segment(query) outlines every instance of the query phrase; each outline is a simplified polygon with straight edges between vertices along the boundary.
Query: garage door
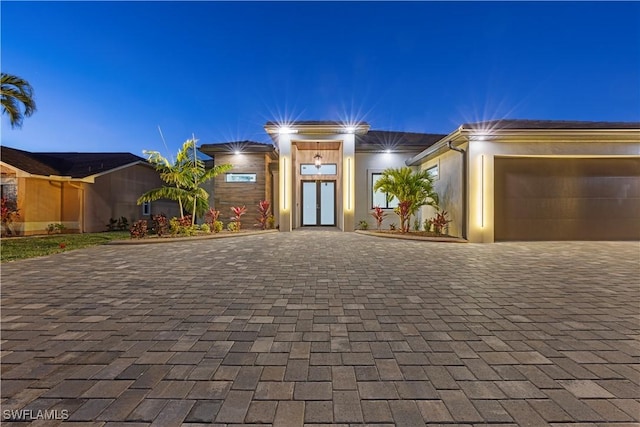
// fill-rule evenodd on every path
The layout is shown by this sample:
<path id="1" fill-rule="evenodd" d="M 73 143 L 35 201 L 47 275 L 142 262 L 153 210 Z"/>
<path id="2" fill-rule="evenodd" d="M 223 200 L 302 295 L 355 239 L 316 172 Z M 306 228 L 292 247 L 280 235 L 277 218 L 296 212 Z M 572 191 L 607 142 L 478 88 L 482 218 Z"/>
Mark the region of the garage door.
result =
<path id="1" fill-rule="evenodd" d="M 495 241 L 523 240 L 640 240 L 640 158 L 496 158 L 494 167 L 495 177 L 495 219 Z"/>

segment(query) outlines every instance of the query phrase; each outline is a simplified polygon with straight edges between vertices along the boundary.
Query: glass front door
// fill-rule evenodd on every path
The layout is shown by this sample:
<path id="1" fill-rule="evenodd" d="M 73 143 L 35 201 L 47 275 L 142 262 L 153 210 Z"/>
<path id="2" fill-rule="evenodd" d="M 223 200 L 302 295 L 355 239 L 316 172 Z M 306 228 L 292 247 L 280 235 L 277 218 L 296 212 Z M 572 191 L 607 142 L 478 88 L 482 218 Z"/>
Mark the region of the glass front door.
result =
<path id="1" fill-rule="evenodd" d="M 302 181 L 302 226 L 335 226 L 335 181 Z"/>

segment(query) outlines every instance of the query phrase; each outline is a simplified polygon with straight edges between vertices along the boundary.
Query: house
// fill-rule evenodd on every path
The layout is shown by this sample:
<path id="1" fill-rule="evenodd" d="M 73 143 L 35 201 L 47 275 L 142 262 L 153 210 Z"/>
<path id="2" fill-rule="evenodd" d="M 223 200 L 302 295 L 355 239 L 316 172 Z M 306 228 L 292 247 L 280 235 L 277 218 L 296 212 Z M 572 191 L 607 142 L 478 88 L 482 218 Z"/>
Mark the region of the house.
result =
<path id="1" fill-rule="evenodd" d="M 299 227 L 334 226 L 344 231 L 353 231 L 360 220 L 372 221 L 370 214 L 372 207 L 379 205 L 390 212 L 385 224 L 397 221 L 393 213 L 394 201 L 387 203 L 386 195 L 372 190 L 383 169 L 409 166 L 430 172 L 440 197 L 440 208 L 450 214 L 449 234 L 466 238 L 471 242 L 487 242 L 517 240 L 640 240 L 640 123 L 514 120 L 465 123 L 449 134 L 423 134 L 372 130 L 366 122 L 348 124 L 332 121 L 299 121 L 286 124 L 267 122 L 264 128 L 274 144 L 248 141 L 201 145 L 200 151 L 213 157 L 215 164 L 231 163 L 235 168 L 212 183 L 214 206 L 226 216 L 231 205 L 255 206 L 262 198 L 271 201 L 280 231 L 290 231 Z M 423 207 L 419 215 L 421 220 L 432 216 L 435 212 L 429 207 Z"/>
<path id="2" fill-rule="evenodd" d="M 13 226 L 12 234 L 19 235 L 44 234 L 49 224 L 62 224 L 67 232 L 92 232 L 105 231 L 110 219 L 125 217 L 130 224 L 137 219 L 150 218 L 152 214 L 164 212 L 168 215 L 178 215 L 174 201 L 159 201 L 139 206 L 136 202 L 139 196 L 150 189 L 162 186 L 162 182 L 154 168 L 142 158 L 129 153 L 35 153 L 2 146 L 0 161 L 0 185 L 2 197 L 18 206 L 20 218 Z"/>

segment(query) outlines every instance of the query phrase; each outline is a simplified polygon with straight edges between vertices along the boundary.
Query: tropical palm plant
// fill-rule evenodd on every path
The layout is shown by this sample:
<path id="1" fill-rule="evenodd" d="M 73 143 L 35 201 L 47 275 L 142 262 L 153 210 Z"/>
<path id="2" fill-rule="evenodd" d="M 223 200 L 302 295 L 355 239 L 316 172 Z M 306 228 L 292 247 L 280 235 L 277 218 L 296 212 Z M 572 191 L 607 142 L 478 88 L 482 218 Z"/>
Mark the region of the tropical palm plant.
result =
<path id="1" fill-rule="evenodd" d="M 3 114 L 7 114 L 12 128 L 21 127 L 23 122 L 24 117 L 30 117 L 36 110 L 36 104 L 34 100 L 34 92 L 32 87 L 29 82 L 17 76 L 2 72 L 0 78 L 0 102 Z"/>
<path id="2" fill-rule="evenodd" d="M 181 217 L 184 217 L 184 209 L 192 211 L 192 225 L 195 224 L 196 214 L 204 212 L 208 209 L 209 194 L 201 185 L 218 175 L 227 171 L 233 167 L 229 164 L 217 165 L 210 169 L 206 169 L 203 161 L 197 158 L 196 151 L 197 140 L 193 138 L 184 142 L 176 157 L 176 161 L 172 163 L 158 152 L 144 150 L 149 162 L 155 165 L 156 169 L 160 174 L 161 179 L 169 185 L 150 190 L 142 195 L 137 201 L 139 205 L 143 203 L 163 199 L 175 200 L 179 203 Z"/>
<path id="3" fill-rule="evenodd" d="M 386 193 L 388 201 L 392 201 L 393 196 L 399 200 L 398 207 L 394 210 L 400 218 L 401 232 L 408 232 L 410 224 L 410 217 L 416 213 L 421 206 L 429 205 L 437 208 L 438 202 L 438 195 L 434 190 L 432 180 L 428 171 L 414 171 L 408 167 L 394 169 L 388 169 L 384 170 L 380 179 L 375 182 L 374 191 L 382 191 Z"/>

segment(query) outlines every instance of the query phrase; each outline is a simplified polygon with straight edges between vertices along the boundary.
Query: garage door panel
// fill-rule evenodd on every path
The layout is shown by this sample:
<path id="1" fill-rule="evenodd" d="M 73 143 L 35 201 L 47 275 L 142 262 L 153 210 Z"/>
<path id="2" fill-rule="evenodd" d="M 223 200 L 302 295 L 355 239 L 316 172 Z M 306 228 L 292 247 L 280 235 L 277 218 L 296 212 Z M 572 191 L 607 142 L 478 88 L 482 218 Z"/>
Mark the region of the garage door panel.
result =
<path id="1" fill-rule="evenodd" d="M 640 179 L 630 176 L 600 177 L 587 177 L 565 176 L 561 175 L 538 177 L 532 174 L 523 175 L 513 174 L 507 174 L 504 195 L 508 198 L 562 198 L 566 195 L 574 195 L 578 196 L 583 194 L 588 197 L 617 198 L 633 197 L 640 198 Z"/>
<path id="2" fill-rule="evenodd" d="M 494 236 L 496 241 L 505 240 L 640 240 L 640 158 L 506 158 L 496 157 L 494 164 L 494 201 Z"/>
<path id="3" fill-rule="evenodd" d="M 514 219 L 570 219 L 591 218 L 595 219 L 626 218 L 634 218 L 634 212 L 640 212 L 640 199 L 613 199 L 595 198 L 591 199 L 581 198 L 551 198 L 547 199 L 519 199 L 510 201 L 513 205 L 510 217 Z"/>
<path id="4" fill-rule="evenodd" d="M 527 219 L 529 220 L 512 220 L 506 221 L 505 226 L 511 229 L 524 231 L 520 234 L 516 233 L 510 240 L 543 241 L 562 240 L 638 240 L 630 238 L 628 230 L 632 230 L 637 227 L 637 220 L 633 219 L 619 220 L 620 227 L 612 230 L 602 227 L 602 222 L 598 220 L 547 220 L 543 219 L 535 220 Z M 557 236 L 572 235 L 578 234 L 582 237 L 571 239 L 562 239 Z"/>

